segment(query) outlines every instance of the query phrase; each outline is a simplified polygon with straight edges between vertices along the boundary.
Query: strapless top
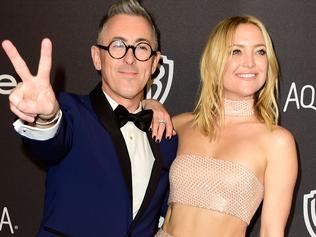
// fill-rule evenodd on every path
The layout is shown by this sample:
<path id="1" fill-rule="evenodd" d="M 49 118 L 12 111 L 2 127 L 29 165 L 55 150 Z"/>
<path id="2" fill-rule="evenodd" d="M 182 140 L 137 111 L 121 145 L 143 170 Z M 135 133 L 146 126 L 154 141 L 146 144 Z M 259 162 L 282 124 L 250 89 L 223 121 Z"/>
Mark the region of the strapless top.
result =
<path id="1" fill-rule="evenodd" d="M 263 186 L 254 173 L 248 168 L 234 161 L 220 160 L 205 156 L 195 155 L 187 155 L 179 155 L 174 161 L 170 169 L 170 191 L 168 203 L 178 203 L 216 211 L 238 217 L 249 225 L 253 216 L 263 199 L 264 190 Z"/>

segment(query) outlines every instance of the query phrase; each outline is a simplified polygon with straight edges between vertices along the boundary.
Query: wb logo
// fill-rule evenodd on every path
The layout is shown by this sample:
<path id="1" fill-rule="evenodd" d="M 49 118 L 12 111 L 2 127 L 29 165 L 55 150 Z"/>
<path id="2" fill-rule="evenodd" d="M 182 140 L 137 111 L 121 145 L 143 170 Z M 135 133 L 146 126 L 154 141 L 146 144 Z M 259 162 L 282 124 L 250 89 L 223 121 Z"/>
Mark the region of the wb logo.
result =
<path id="1" fill-rule="evenodd" d="M 154 80 L 149 81 L 147 85 L 147 89 L 146 98 L 149 99 L 151 98 L 159 101 L 163 104 L 165 101 L 170 91 L 171 86 L 172 84 L 174 68 L 174 64 L 173 60 L 169 60 L 166 56 L 162 55 L 161 56 L 159 70 L 159 72 L 157 76 L 152 79 Z"/>
<path id="2" fill-rule="evenodd" d="M 304 196 L 303 203 L 303 211 L 305 224 L 308 231 L 311 237 L 316 237 L 316 194 L 316 190 L 312 190 L 309 194 L 305 194 Z"/>

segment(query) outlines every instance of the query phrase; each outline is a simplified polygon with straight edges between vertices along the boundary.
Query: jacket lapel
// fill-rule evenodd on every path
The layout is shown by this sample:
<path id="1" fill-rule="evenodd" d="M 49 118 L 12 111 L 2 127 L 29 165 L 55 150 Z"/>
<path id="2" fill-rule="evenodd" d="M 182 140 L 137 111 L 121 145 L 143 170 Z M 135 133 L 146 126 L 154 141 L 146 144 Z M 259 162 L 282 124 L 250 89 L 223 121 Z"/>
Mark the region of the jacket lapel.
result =
<path id="1" fill-rule="evenodd" d="M 98 118 L 103 126 L 110 134 L 117 153 L 120 164 L 127 188 L 131 202 L 131 208 L 132 206 L 132 186 L 131 169 L 131 165 L 130 160 L 124 138 L 117 124 L 115 116 L 112 108 L 106 98 L 102 90 L 101 83 L 99 83 L 95 89 L 89 94 L 91 101 L 92 106 Z"/>
<path id="2" fill-rule="evenodd" d="M 124 138 L 116 122 L 116 119 L 114 114 L 112 108 L 106 98 L 102 90 L 101 83 L 97 84 L 99 85 L 89 94 L 91 100 L 92 106 L 100 121 L 106 130 L 111 134 L 118 156 L 121 165 L 122 171 L 126 184 L 129 193 L 132 207 L 132 189 L 131 166 L 130 159 L 128 153 L 127 148 L 125 144 Z M 146 192 L 142 204 L 129 229 L 132 230 L 134 225 L 135 225 L 140 217 L 141 217 L 148 206 L 156 190 L 159 180 L 160 174 L 162 167 L 162 162 L 160 152 L 160 145 L 151 138 L 151 134 L 147 131 L 147 137 L 152 151 L 155 158 L 150 178 Z"/>
<path id="3" fill-rule="evenodd" d="M 148 131 L 147 133 L 147 137 L 151 147 L 151 149 L 155 158 L 150 178 L 144 198 L 140 208 L 137 214 L 134 219 L 130 229 L 133 229 L 133 226 L 137 223 L 138 219 L 142 216 L 149 204 L 156 190 L 157 186 L 159 182 L 160 174 L 162 167 L 162 162 L 160 152 L 160 145 L 153 140 L 150 133 Z"/>

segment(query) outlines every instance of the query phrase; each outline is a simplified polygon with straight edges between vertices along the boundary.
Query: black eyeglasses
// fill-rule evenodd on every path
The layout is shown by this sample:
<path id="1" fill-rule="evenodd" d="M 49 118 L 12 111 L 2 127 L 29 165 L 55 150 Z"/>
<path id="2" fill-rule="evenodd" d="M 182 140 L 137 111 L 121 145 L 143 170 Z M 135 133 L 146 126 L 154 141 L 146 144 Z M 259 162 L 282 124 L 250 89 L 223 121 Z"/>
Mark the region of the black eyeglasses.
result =
<path id="1" fill-rule="evenodd" d="M 137 60 L 144 62 L 145 61 L 149 60 L 151 56 L 156 54 L 157 51 L 153 51 L 151 47 L 148 43 L 144 42 L 141 42 L 135 45 L 136 46 L 131 45 L 127 45 L 121 40 L 114 40 L 107 46 L 105 46 L 98 44 L 96 46 L 104 50 L 108 51 L 109 55 L 113 58 L 116 59 L 120 59 L 124 57 L 129 49 L 130 47 L 132 50 L 133 54 Z"/>

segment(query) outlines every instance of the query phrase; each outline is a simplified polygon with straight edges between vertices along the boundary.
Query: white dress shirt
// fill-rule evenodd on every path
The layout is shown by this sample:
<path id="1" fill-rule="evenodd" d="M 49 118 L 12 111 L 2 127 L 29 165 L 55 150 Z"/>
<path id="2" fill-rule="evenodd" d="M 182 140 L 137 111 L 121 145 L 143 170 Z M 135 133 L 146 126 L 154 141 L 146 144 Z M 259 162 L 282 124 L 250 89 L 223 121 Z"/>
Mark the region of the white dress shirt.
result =
<path id="1" fill-rule="evenodd" d="M 122 133 L 126 144 L 130 159 L 131 163 L 132 182 L 133 196 L 133 218 L 135 217 L 141 205 L 145 195 L 150 177 L 153 165 L 155 159 L 150 146 L 146 133 L 136 127 L 134 123 L 129 121 L 120 129 Z M 105 94 L 113 110 L 119 105 L 112 98 Z M 138 108 L 134 113 L 140 112 L 142 108 L 140 103 Z"/>
<path id="2" fill-rule="evenodd" d="M 145 195 L 151 174 L 153 165 L 155 159 L 150 146 L 146 133 L 142 131 L 135 126 L 133 122 L 127 122 L 121 129 L 127 148 L 129 154 L 131 165 L 132 182 L 133 198 L 133 217 L 134 219 L 141 205 Z M 26 125 L 19 119 L 15 121 L 13 125 L 15 130 L 20 134 L 31 139 L 38 140 L 47 140 L 55 136 L 59 126 L 61 120 L 62 114 L 60 110 L 60 116 L 55 125 L 49 128 L 39 128 Z M 105 93 L 104 93 L 113 110 L 119 105 L 114 100 Z M 141 111 L 141 103 L 138 108 L 134 113 Z"/>

